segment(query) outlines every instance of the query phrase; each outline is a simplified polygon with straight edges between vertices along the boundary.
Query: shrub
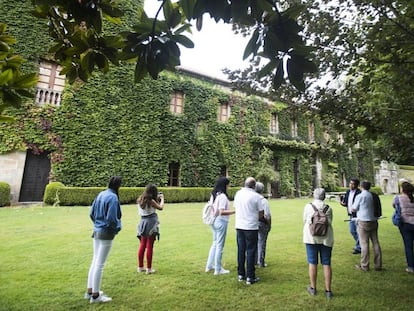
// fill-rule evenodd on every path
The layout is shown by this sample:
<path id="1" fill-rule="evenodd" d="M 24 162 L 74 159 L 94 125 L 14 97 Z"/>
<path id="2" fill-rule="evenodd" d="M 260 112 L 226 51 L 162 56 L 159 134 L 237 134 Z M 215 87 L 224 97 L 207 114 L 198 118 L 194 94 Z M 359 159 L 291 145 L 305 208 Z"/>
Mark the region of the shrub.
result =
<path id="1" fill-rule="evenodd" d="M 58 190 L 61 189 L 65 187 L 63 183 L 59 182 L 51 182 L 46 186 L 44 194 L 43 201 L 45 204 L 52 205 L 59 205 L 59 195 Z"/>
<path id="2" fill-rule="evenodd" d="M 102 191 L 106 189 L 105 187 L 65 187 L 62 183 L 54 182 L 47 185 L 44 197 L 44 203 L 51 205 L 73 206 L 77 205 L 86 206 L 91 205 L 96 196 Z M 158 187 L 159 191 L 163 192 L 166 203 L 193 202 L 206 202 L 210 197 L 212 188 L 198 187 L 182 187 Z M 119 194 L 121 204 L 134 204 L 139 196 L 143 193 L 146 187 L 120 187 Z M 230 188 L 228 191 L 229 199 L 233 199 L 236 191 L 241 188 Z"/>
<path id="3" fill-rule="evenodd" d="M 10 199 L 11 189 L 9 184 L 5 182 L 0 182 L 0 207 L 10 205 Z"/>
<path id="4" fill-rule="evenodd" d="M 375 187 L 371 187 L 370 190 L 370 191 L 375 193 L 379 195 L 383 195 L 384 194 L 381 188 L 382 187 L 376 186 Z"/>

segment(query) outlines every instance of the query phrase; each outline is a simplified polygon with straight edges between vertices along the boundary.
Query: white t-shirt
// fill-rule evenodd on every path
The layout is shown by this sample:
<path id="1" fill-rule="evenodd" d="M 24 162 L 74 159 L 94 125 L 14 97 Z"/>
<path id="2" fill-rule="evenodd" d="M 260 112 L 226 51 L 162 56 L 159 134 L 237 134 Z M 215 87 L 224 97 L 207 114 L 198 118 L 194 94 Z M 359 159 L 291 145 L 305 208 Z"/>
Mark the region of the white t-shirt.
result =
<path id="1" fill-rule="evenodd" d="M 229 201 L 226 195 L 222 193 L 218 193 L 214 202 L 214 207 L 216 211 L 217 209 L 217 215 L 219 214 L 218 211 L 219 210 L 228 210 L 229 208 Z M 217 216 L 228 222 L 229 220 L 229 215 L 220 215 L 222 216 Z"/>
<path id="2" fill-rule="evenodd" d="M 235 218 L 235 228 L 245 230 L 258 230 L 259 226 L 259 211 L 263 211 L 263 205 L 261 204 L 262 196 L 253 189 L 244 187 L 236 193 L 234 198 Z"/>
<path id="3" fill-rule="evenodd" d="M 151 207 L 146 206 L 143 210 L 143 207 L 142 209 L 139 203 L 138 205 L 138 214 L 141 216 L 148 216 L 156 212 L 156 209 L 154 207 L 150 206 Z"/>
<path id="4" fill-rule="evenodd" d="M 264 218 L 268 220 L 272 219 L 271 218 L 271 214 L 268 200 L 264 197 L 262 197 L 261 201 L 262 207 L 263 205 L 264 214 Z"/>

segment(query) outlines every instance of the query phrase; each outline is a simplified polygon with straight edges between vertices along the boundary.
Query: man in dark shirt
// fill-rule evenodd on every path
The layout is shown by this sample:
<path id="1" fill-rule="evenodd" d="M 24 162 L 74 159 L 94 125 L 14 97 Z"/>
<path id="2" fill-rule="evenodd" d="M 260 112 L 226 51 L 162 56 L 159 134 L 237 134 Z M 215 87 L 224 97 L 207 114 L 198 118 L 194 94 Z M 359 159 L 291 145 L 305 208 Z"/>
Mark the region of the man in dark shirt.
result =
<path id="1" fill-rule="evenodd" d="M 362 192 L 359 188 L 359 180 L 355 178 L 350 178 L 349 188 L 340 204 L 343 206 L 347 207 L 347 213 L 350 218 L 349 225 L 349 230 L 354 239 L 356 243 L 352 254 L 361 254 L 361 249 L 357 230 L 356 217 L 356 213 L 351 211 L 352 205 L 354 203 L 356 196 Z"/>

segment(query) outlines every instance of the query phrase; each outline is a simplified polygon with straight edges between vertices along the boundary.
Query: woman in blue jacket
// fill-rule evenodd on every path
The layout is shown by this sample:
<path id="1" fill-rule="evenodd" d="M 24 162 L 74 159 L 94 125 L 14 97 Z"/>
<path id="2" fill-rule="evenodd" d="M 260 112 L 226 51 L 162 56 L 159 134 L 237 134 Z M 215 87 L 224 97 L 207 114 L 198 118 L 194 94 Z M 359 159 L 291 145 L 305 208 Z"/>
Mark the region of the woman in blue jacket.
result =
<path id="1" fill-rule="evenodd" d="M 111 301 L 113 299 L 103 294 L 100 288 L 103 270 L 108 255 L 111 249 L 113 240 L 115 236 L 121 229 L 121 217 L 122 215 L 120 205 L 118 192 L 122 182 L 122 178 L 118 176 L 112 176 L 109 181 L 108 189 L 100 192 L 93 202 L 90 211 L 90 217 L 94 225 L 93 232 L 93 257 L 88 276 L 87 291 L 85 294 L 85 299 L 89 299 L 91 303 L 103 303 Z"/>

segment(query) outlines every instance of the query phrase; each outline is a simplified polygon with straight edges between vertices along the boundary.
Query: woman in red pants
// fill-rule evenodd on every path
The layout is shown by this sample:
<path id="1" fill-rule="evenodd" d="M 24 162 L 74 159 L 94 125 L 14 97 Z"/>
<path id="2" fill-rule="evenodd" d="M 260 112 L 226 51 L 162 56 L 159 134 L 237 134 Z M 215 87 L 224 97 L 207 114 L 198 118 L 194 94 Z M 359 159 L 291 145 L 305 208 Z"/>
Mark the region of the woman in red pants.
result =
<path id="1" fill-rule="evenodd" d="M 138 213 L 141 217 L 137 230 L 137 236 L 140 241 L 138 252 L 138 265 L 137 272 L 146 272 L 146 274 L 153 274 L 155 271 L 152 267 L 153 247 L 156 237 L 159 236 L 159 223 L 156 211 L 159 210 L 163 210 L 164 206 L 164 198 L 161 192 L 159 194 L 157 187 L 153 184 L 148 184 L 142 195 L 137 199 L 138 207 Z M 144 268 L 144 258 L 146 252 L 147 269 Z"/>

